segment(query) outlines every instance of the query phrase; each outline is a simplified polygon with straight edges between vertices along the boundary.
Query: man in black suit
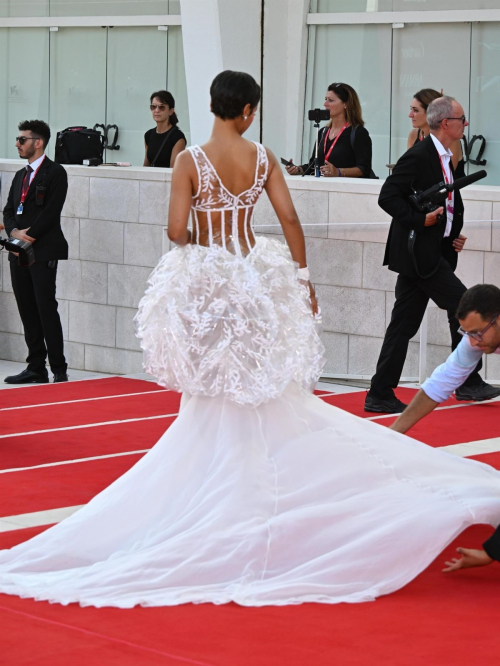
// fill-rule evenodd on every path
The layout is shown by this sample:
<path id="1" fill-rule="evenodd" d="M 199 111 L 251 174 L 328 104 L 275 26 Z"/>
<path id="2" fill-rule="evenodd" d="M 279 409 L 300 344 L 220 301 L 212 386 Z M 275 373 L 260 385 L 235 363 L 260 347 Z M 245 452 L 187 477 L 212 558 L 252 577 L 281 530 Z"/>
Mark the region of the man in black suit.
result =
<path id="1" fill-rule="evenodd" d="M 29 267 L 21 266 L 14 253 L 9 254 L 10 268 L 13 288 L 24 329 L 25 338 L 29 353 L 27 359 L 28 367 L 18 375 L 7 377 L 4 382 L 12 384 L 45 383 L 49 381 L 46 366 L 47 355 L 56 382 L 68 381 L 67 366 L 64 354 L 62 330 L 56 297 L 56 277 L 58 260 L 68 258 L 68 245 L 61 228 L 61 213 L 66 197 L 68 184 L 66 171 L 62 166 L 52 161 L 43 153 L 50 138 L 50 128 L 45 122 L 38 120 L 20 122 L 16 145 L 20 157 L 28 160 L 27 166 L 17 172 L 13 180 L 4 212 L 4 225 L 9 236 L 32 243 L 36 261 Z"/>
<path id="2" fill-rule="evenodd" d="M 454 177 L 450 147 L 454 141 L 462 137 L 464 127 L 468 125 L 461 105 L 453 98 L 444 96 L 432 102 L 427 109 L 427 119 L 431 132 L 429 136 L 404 154 L 381 189 L 379 205 L 393 217 L 387 242 L 384 263 L 391 270 L 398 273 L 395 291 L 396 299 L 371 386 L 365 400 L 365 411 L 380 413 L 399 413 L 407 406 L 393 394 L 402 374 L 410 339 L 417 333 L 430 298 L 439 308 L 447 310 L 453 349 L 459 344 L 461 337 L 458 332 L 459 324 L 455 316 L 460 299 L 466 288 L 454 273 L 457 263 L 457 253 L 461 251 L 466 239 L 460 233 L 463 226 L 463 202 L 459 191 L 454 192 L 448 199 L 445 206 L 429 214 L 418 212 L 410 206 L 407 198 L 416 191 L 423 191 L 442 181 L 452 182 Z M 458 400 L 486 400 L 500 395 L 500 390 L 486 384 L 479 375 L 480 364 L 455 393 Z M 411 231 L 415 232 L 412 241 L 408 238 Z"/>

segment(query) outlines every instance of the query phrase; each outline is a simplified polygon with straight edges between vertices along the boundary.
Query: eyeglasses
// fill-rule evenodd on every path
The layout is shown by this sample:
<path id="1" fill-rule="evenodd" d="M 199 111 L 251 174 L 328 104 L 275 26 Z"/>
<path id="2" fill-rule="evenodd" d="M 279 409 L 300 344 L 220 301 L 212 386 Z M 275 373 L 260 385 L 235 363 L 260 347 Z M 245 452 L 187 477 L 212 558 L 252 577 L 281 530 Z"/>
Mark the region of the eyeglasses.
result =
<path id="1" fill-rule="evenodd" d="M 163 111 L 167 108 L 165 104 L 151 104 L 150 106 L 150 110 L 153 111 L 157 109 L 160 111 Z"/>
<path id="2" fill-rule="evenodd" d="M 42 138 L 40 137 L 33 137 L 19 136 L 15 139 L 20 145 L 24 145 L 25 142 L 29 140 L 38 140 Z"/>
<path id="3" fill-rule="evenodd" d="M 496 315 L 491 321 L 485 328 L 478 332 L 470 332 L 464 331 L 461 325 L 458 330 L 458 333 L 463 336 L 466 336 L 473 339 L 477 341 L 482 341 L 484 335 L 488 330 L 496 321 L 500 315 Z"/>
<path id="4" fill-rule="evenodd" d="M 462 121 L 463 126 L 464 125 L 466 121 L 466 117 L 467 116 L 463 115 L 459 117 L 446 117 L 442 119 L 447 119 L 458 120 Z"/>

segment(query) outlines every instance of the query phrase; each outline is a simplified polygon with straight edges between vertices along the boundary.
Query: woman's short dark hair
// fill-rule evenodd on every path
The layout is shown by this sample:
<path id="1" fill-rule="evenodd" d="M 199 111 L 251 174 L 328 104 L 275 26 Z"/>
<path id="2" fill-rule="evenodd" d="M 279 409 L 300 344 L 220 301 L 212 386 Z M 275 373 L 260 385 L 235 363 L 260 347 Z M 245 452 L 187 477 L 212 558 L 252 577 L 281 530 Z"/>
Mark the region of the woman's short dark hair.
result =
<path id="1" fill-rule="evenodd" d="M 481 316 L 483 320 L 492 320 L 495 316 L 500 315 L 500 290 L 497 286 L 490 284 L 478 284 L 468 289 L 462 296 L 456 314 L 457 319 L 463 320 L 472 312 L 476 312 Z"/>
<path id="2" fill-rule="evenodd" d="M 362 115 L 361 105 L 357 93 L 350 85 L 343 83 L 333 83 L 328 86 L 328 91 L 333 92 L 346 105 L 346 119 L 349 124 L 354 127 L 365 125 Z"/>
<path id="3" fill-rule="evenodd" d="M 443 96 L 443 94 L 433 89 L 422 89 L 414 94 L 414 98 L 419 102 L 426 112 L 428 107 L 434 100 Z"/>
<path id="4" fill-rule="evenodd" d="M 158 98 L 161 102 L 169 107 L 169 109 L 175 109 L 175 101 L 173 95 L 169 92 L 165 90 L 161 90 L 153 93 L 150 97 L 150 103 L 152 104 L 154 99 Z M 173 126 L 177 125 L 179 121 L 175 111 L 170 115 L 170 122 Z"/>
<path id="5" fill-rule="evenodd" d="M 50 139 L 51 135 L 50 127 L 45 121 L 39 120 L 26 120 L 19 123 L 18 128 L 21 131 L 31 131 L 35 135 L 42 139 L 44 148 L 46 147 Z"/>
<path id="6" fill-rule="evenodd" d="M 260 100 L 261 92 L 260 87 L 252 76 L 246 73 L 227 70 L 217 75 L 213 81 L 210 88 L 211 104 L 211 111 L 218 117 L 222 119 L 234 119 L 242 114 L 245 106 L 249 103 L 252 110 L 256 108 Z"/>

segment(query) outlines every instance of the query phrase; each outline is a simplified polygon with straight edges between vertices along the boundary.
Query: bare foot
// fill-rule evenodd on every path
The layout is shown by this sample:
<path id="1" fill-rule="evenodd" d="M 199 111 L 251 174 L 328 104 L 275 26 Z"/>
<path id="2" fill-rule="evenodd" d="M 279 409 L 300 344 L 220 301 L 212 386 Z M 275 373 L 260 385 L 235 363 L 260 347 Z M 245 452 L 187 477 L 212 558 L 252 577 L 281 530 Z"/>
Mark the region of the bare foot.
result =
<path id="1" fill-rule="evenodd" d="M 491 564 L 494 560 L 488 556 L 484 550 L 468 549 L 459 547 L 456 551 L 463 556 L 460 558 L 453 558 L 445 563 L 447 567 L 442 570 L 444 572 L 451 572 L 466 568 L 485 566 Z"/>

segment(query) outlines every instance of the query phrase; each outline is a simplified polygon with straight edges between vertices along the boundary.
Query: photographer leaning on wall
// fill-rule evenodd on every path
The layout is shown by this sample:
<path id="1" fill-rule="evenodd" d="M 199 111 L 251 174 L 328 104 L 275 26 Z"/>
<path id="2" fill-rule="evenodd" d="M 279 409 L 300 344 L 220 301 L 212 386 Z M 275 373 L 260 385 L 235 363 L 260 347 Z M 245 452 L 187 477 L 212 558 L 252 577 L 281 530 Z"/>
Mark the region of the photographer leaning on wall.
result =
<path id="1" fill-rule="evenodd" d="M 28 347 L 27 369 L 17 375 L 5 378 L 5 382 L 12 384 L 45 383 L 49 381 L 46 366 L 47 355 L 54 377 L 54 382 L 63 382 L 68 380 L 63 344 L 63 335 L 56 297 L 56 280 L 58 259 L 68 259 L 68 245 L 61 228 L 61 213 L 66 197 L 68 185 L 67 174 L 64 168 L 47 157 L 44 152 L 51 135 L 49 126 L 41 119 L 20 122 L 16 145 L 20 158 L 28 160 L 28 164 L 15 174 L 4 210 L 4 223 L 6 232 L 13 238 L 33 244 L 35 262 L 28 266 L 22 266 L 14 252 L 9 253 L 10 269 L 13 289 L 23 324 L 26 343 Z"/>

